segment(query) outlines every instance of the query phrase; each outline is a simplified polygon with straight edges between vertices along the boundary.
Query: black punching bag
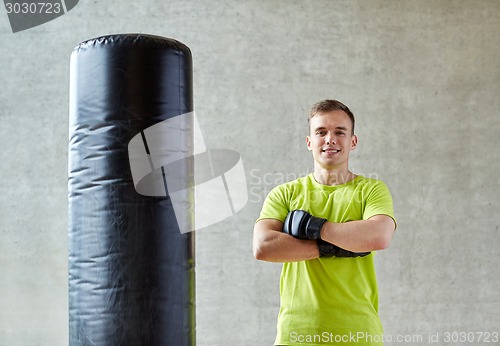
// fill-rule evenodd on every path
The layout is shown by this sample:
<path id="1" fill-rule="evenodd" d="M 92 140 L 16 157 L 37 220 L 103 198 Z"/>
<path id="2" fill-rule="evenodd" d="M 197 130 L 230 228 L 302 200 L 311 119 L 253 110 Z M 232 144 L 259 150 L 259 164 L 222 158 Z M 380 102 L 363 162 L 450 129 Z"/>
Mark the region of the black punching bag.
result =
<path id="1" fill-rule="evenodd" d="M 182 346 L 195 344 L 194 236 L 192 218 L 188 215 L 180 229 L 166 183 L 164 193 L 141 193 L 136 189 L 129 154 L 129 144 L 133 138 L 143 139 L 145 162 L 154 148 L 148 145 L 145 130 L 173 118 L 183 126 L 180 133 L 171 132 L 172 136 L 181 138 L 185 156 L 190 150 L 192 116 L 183 116 L 193 111 L 192 80 L 192 60 L 189 48 L 175 40 L 142 34 L 104 36 L 86 41 L 77 46 L 71 56 L 69 150 L 69 346 L 90 345 L 143 346 L 162 345 Z M 142 167 L 147 172 L 155 170 L 168 184 L 168 176 L 156 167 Z M 173 142 L 168 132 L 154 140 Z"/>

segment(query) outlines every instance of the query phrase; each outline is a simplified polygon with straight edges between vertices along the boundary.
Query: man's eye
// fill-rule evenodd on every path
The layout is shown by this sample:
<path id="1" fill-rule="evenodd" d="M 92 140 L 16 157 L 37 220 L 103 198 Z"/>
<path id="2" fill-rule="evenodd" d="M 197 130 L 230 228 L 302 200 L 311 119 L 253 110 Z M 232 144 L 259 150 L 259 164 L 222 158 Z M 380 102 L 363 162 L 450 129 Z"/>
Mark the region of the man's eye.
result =
<path id="1" fill-rule="evenodd" d="M 324 136 L 326 133 L 326 131 L 317 131 L 317 135 Z"/>
<path id="2" fill-rule="evenodd" d="M 344 135 L 345 133 L 346 132 L 339 131 L 335 133 L 337 134 L 335 135 Z"/>

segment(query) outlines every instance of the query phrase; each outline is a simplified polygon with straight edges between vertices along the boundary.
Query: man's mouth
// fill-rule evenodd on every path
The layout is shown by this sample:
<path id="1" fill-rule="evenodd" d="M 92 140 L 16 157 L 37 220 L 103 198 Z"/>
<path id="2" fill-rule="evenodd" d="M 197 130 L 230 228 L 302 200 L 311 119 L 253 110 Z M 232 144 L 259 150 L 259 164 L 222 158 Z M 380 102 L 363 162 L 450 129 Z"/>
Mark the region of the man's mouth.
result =
<path id="1" fill-rule="evenodd" d="M 322 152 L 328 153 L 332 153 L 332 154 L 340 152 L 340 150 L 331 148 L 325 148 L 327 149 L 322 149 Z"/>

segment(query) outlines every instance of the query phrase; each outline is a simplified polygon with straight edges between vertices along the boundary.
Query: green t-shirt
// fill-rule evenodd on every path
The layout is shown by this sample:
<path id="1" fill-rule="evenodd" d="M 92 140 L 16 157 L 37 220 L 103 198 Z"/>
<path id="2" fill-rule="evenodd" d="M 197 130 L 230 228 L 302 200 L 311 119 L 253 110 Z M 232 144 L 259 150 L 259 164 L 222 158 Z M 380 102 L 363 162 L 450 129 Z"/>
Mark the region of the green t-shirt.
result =
<path id="1" fill-rule="evenodd" d="M 284 263 L 280 280 L 280 290 L 281 304 L 278 317 L 276 345 L 367 345 L 374 346 L 383 345 L 383 330 L 378 314 L 378 291 L 373 254 L 364 257 L 350 258 L 340 258 L 334 257 Z M 329 221 L 338 223 L 356 220 L 365 220 L 375 215 L 384 214 L 394 218 L 392 198 L 387 186 L 379 180 L 359 176 L 342 185 L 330 186 L 319 184 L 311 174 L 276 187 L 267 195 L 259 219 L 271 218 L 283 221 L 290 211 L 299 209 L 307 211 L 315 216 L 325 218 Z"/>

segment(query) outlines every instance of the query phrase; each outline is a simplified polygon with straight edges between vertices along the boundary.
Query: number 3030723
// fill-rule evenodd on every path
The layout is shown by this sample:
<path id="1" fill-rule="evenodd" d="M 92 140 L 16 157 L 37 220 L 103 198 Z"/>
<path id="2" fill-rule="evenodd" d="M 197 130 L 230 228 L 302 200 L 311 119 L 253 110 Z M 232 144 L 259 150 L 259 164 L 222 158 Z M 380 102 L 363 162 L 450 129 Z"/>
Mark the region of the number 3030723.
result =
<path id="1" fill-rule="evenodd" d="M 8 14 L 57 14 L 61 13 L 62 9 L 60 3 L 46 3 L 42 2 L 22 3 L 15 2 L 13 3 L 5 3 L 5 7 Z"/>
<path id="2" fill-rule="evenodd" d="M 500 339 L 498 332 L 446 332 L 442 334 L 444 338 L 443 341 L 448 343 L 449 342 L 458 343 L 456 342 L 467 343 L 497 343 Z"/>

